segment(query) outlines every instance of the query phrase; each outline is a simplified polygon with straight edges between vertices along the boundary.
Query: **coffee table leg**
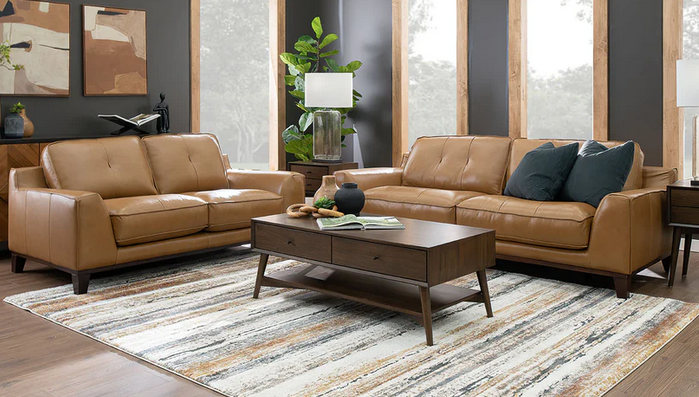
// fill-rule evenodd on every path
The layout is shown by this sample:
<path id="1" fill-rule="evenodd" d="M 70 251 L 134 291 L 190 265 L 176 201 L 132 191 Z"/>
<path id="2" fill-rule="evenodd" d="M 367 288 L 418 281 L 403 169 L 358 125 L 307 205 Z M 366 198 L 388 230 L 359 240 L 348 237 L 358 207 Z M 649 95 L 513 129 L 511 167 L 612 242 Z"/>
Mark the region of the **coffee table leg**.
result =
<path id="1" fill-rule="evenodd" d="M 261 287 L 262 280 L 264 276 L 264 272 L 265 272 L 269 256 L 268 254 L 260 254 L 260 258 L 258 268 L 257 276 L 254 289 L 253 298 L 258 298 Z"/>
<path id="2" fill-rule="evenodd" d="M 485 270 L 477 271 L 477 276 L 482 294 L 483 299 L 486 309 L 487 317 L 493 317 L 493 314 L 491 304 L 488 287 L 487 282 L 487 278 Z"/>
<path id="3" fill-rule="evenodd" d="M 432 323 L 431 300 L 430 295 L 430 291 L 428 287 L 419 287 L 424 325 L 426 337 L 426 342 L 427 346 L 433 346 Z"/>

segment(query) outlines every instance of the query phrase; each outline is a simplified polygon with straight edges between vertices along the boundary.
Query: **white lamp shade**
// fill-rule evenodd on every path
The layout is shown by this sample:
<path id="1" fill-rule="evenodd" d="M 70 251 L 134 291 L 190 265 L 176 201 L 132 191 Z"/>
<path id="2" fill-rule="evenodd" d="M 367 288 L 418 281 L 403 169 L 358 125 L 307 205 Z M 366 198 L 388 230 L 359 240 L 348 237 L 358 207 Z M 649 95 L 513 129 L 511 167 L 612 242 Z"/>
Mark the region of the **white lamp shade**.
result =
<path id="1" fill-rule="evenodd" d="M 677 60 L 677 107 L 699 107 L 699 60 Z"/>
<path id="2" fill-rule="evenodd" d="M 305 106 L 312 108 L 351 108 L 353 104 L 353 73 L 305 73 Z"/>

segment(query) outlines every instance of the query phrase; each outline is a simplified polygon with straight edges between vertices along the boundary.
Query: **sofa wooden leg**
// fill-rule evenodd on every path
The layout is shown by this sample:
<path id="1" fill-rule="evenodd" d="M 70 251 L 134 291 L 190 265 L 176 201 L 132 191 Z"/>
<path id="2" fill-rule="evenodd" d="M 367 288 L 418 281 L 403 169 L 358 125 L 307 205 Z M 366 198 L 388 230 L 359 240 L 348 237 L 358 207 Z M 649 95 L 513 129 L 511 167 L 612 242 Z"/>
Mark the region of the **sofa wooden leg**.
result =
<path id="1" fill-rule="evenodd" d="M 630 295 L 631 280 L 631 276 L 620 276 L 618 277 L 614 277 L 614 281 L 616 292 L 618 298 L 628 299 Z"/>
<path id="2" fill-rule="evenodd" d="M 83 274 L 80 273 L 76 274 L 72 274 L 72 281 L 74 290 L 74 294 L 78 295 L 87 293 L 90 278 L 90 274 Z"/>
<path id="3" fill-rule="evenodd" d="M 11 269 L 12 273 L 22 273 L 27 259 L 23 257 L 19 256 L 12 252 L 11 257 Z"/>

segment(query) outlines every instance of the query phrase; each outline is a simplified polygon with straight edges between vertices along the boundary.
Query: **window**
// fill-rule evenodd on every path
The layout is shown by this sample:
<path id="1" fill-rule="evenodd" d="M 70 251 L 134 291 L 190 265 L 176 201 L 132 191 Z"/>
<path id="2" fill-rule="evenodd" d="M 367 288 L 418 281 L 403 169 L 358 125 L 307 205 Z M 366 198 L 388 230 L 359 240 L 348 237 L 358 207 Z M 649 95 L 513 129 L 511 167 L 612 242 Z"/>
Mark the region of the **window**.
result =
<path id="1" fill-rule="evenodd" d="M 683 5 L 683 50 L 682 59 L 699 59 L 699 0 L 684 0 Z M 684 179 L 692 176 L 693 141 L 692 132 L 693 134 L 692 121 L 694 116 L 699 116 L 699 108 L 684 108 L 684 137 L 685 141 L 684 166 Z"/>
<path id="2" fill-rule="evenodd" d="M 456 135 L 457 89 L 456 73 L 457 11 L 456 0 L 409 0 L 409 35 L 408 60 L 409 70 L 408 107 L 409 111 L 408 122 L 409 146 L 413 144 L 418 137 L 428 135 Z"/>
<path id="3" fill-rule="evenodd" d="M 528 62 L 527 85 L 527 137 L 532 138 L 591 139 L 593 135 L 593 0 L 528 0 L 527 5 L 527 56 Z"/>
<path id="4" fill-rule="evenodd" d="M 233 168 L 258 169 L 269 169 L 268 133 L 269 129 L 269 2 L 257 0 L 207 0 L 201 2 L 200 30 L 201 56 L 201 131 L 216 133 L 224 152 L 229 156 Z"/>

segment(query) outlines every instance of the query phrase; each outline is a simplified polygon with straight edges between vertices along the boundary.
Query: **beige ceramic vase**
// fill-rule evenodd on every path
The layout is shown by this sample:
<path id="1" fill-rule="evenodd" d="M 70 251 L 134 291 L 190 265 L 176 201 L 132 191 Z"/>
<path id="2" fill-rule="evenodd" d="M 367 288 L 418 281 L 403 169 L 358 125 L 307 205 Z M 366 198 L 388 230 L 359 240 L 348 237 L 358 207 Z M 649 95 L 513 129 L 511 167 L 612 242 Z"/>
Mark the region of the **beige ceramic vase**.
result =
<path id="1" fill-rule="evenodd" d="M 26 109 L 22 109 L 19 114 L 24 120 L 24 132 L 23 137 L 27 138 L 32 136 L 34 132 L 34 125 L 32 121 L 26 116 Z"/>
<path id="2" fill-rule="evenodd" d="M 322 184 L 315 194 L 313 198 L 313 203 L 324 196 L 334 201 L 335 194 L 339 189 L 336 184 L 335 176 L 326 175 L 322 177 Z"/>

